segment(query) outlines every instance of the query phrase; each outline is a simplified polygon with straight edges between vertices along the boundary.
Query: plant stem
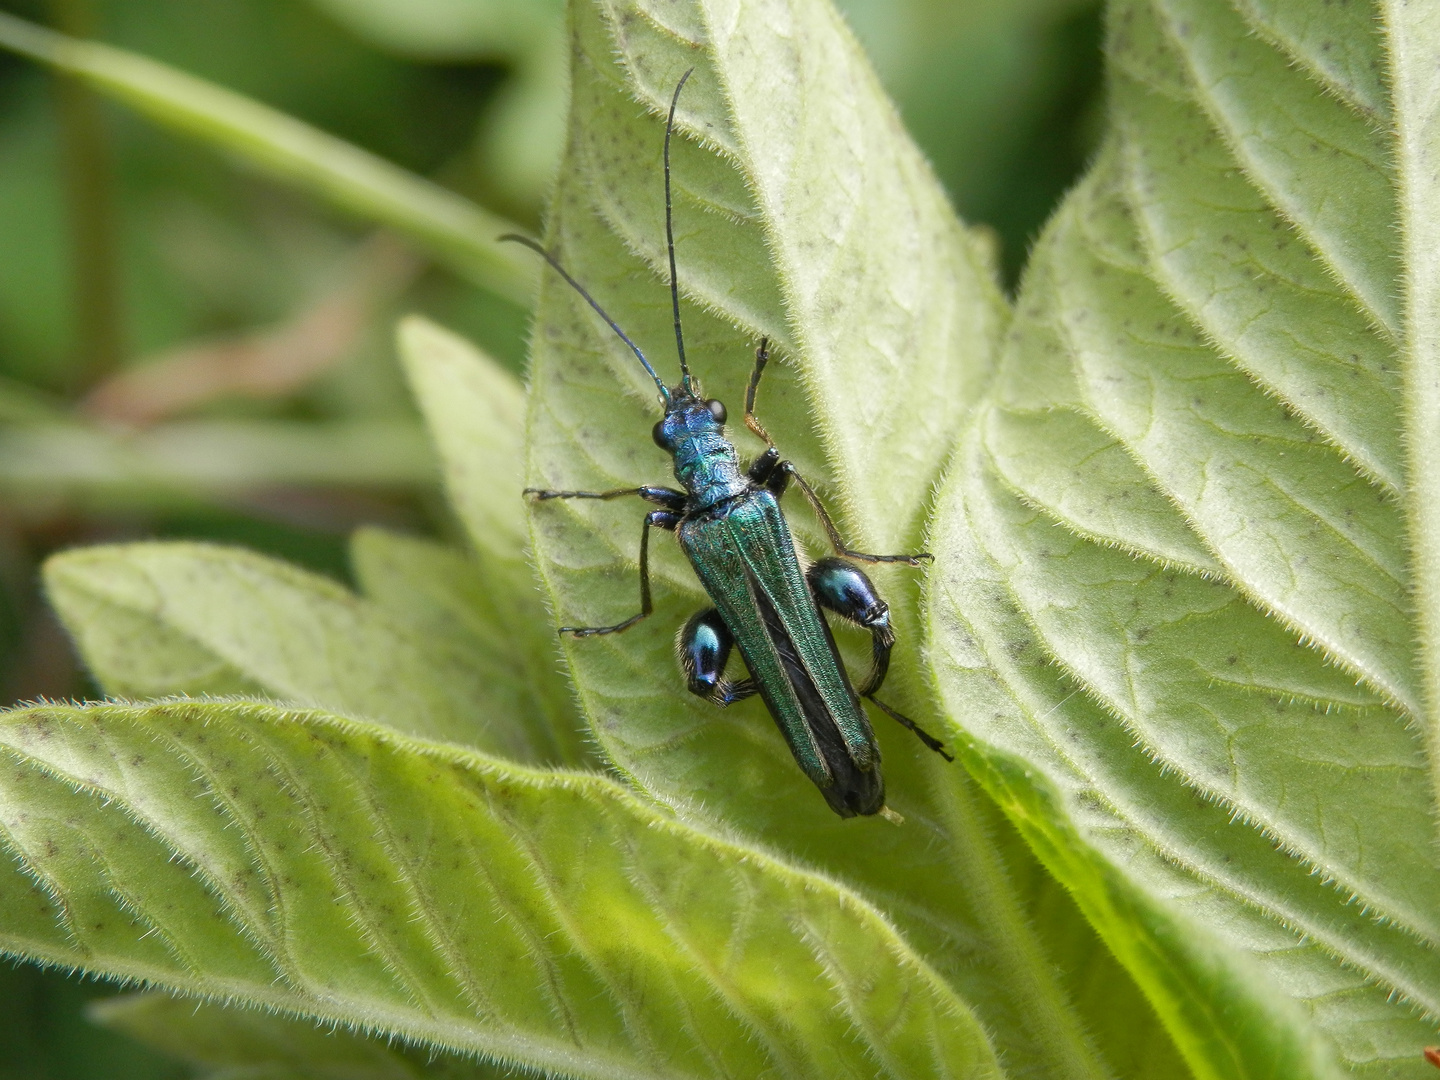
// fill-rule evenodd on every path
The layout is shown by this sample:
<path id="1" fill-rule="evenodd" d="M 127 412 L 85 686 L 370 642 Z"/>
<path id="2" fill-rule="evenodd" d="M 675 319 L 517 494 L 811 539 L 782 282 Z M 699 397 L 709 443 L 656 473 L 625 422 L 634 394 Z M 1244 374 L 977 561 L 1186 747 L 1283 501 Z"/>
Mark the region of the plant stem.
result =
<path id="1" fill-rule="evenodd" d="M 0 11 L 0 47 L 71 73 L 97 91 L 132 108 L 160 124 L 226 150 L 259 171 L 371 221 L 410 236 L 471 281 L 518 304 L 529 306 L 538 272 L 531 257 L 496 239 L 518 227 L 454 192 L 240 94 L 133 53 L 54 32 Z"/>
<path id="2" fill-rule="evenodd" d="M 112 200 L 112 170 L 99 103 L 93 92 L 78 80 L 61 74 L 56 82 L 67 216 L 71 234 L 77 365 L 70 381 L 78 387 L 88 386 L 117 369 L 124 355 L 115 222 Z M 89 37 L 95 28 L 92 0 L 49 0 L 53 21 L 60 30 L 75 37 Z"/>

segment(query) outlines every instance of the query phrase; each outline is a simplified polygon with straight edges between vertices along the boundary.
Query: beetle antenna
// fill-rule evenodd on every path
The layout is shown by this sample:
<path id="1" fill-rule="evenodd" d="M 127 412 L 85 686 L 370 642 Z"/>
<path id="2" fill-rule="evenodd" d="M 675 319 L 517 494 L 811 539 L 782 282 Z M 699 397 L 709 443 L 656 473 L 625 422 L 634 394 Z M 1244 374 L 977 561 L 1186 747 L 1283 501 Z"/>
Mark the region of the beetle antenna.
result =
<path id="1" fill-rule="evenodd" d="M 627 345 L 656 384 L 663 404 L 668 408 L 670 401 L 669 391 L 641 350 L 579 282 L 567 272 L 557 259 L 540 244 L 528 237 L 517 234 L 506 234 L 498 237 L 498 241 L 519 243 L 537 253 L 591 306 L 622 341 Z M 688 372 L 686 376 L 688 385 Z"/>
<path id="2" fill-rule="evenodd" d="M 687 392 L 693 392 L 691 375 L 687 364 L 682 331 L 678 292 L 673 224 L 670 147 L 677 104 L 681 91 L 694 69 L 690 68 L 684 73 L 677 84 L 671 101 L 666 127 L 663 151 L 665 196 L 665 222 L 673 316 L 679 363 L 682 373 L 682 385 Z"/>

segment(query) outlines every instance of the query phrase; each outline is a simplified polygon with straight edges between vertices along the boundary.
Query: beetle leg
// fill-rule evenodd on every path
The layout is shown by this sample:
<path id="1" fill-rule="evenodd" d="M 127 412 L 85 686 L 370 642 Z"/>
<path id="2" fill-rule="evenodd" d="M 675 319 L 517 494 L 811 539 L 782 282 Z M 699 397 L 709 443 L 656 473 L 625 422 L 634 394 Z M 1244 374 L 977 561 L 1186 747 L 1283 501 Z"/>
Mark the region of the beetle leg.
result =
<path id="1" fill-rule="evenodd" d="M 778 449 L 771 446 L 752 462 L 747 471 L 747 477 L 753 485 L 764 486 L 769 482 L 775 473 L 780 457 Z"/>
<path id="2" fill-rule="evenodd" d="M 674 530 L 680 523 L 682 515 L 668 510 L 655 510 L 646 515 L 642 529 L 639 560 L 641 612 L 615 625 L 600 627 L 581 627 L 561 626 L 558 633 L 569 633 L 579 637 L 589 637 L 623 632 L 652 613 L 652 603 L 648 561 L 648 542 L 651 528 Z"/>
<path id="3" fill-rule="evenodd" d="M 768 339 L 763 337 L 755 355 L 755 364 L 746 390 L 744 420 L 746 427 L 765 442 L 770 449 L 774 451 L 774 441 L 755 416 L 754 407 L 756 394 L 761 377 L 769 359 L 768 346 Z M 778 453 L 774 456 L 778 459 Z"/>
<path id="4" fill-rule="evenodd" d="M 839 555 L 870 563 L 904 563 L 917 567 L 921 560 L 933 560 L 933 554 L 922 552 L 911 555 L 880 555 L 865 553 L 849 548 L 844 542 L 815 490 L 798 472 L 790 461 L 781 461 L 775 469 L 796 482 L 824 529 L 835 551 Z M 769 485 L 773 490 L 776 482 L 772 479 Z M 782 482 L 779 489 L 785 488 Z"/>
<path id="5" fill-rule="evenodd" d="M 781 461 L 778 449 L 771 446 L 751 464 L 747 472 L 747 477 L 752 485 L 768 490 L 777 500 L 781 498 L 787 489 L 791 475 L 787 462 Z"/>
<path id="6" fill-rule="evenodd" d="M 769 358 L 768 339 L 762 339 L 756 353 L 756 361 L 746 390 L 744 420 L 746 427 L 763 440 L 768 446 L 759 458 L 754 460 L 747 471 L 747 476 L 752 484 L 768 489 L 778 499 L 783 493 L 788 483 L 788 475 L 784 471 L 785 463 L 780 460 L 780 454 L 767 430 L 762 426 L 754 413 L 755 398 L 760 380 Z"/>
<path id="7" fill-rule="evenodd" d="M 872 637 L 872 670 L 856 689 L 864 698 L 879 690 L 887 674 L 894 636 L 889 617 L 889 606 L 879 596 L 870 580 L 858 567 L 838 557 L 830 557 L 815 562 L 806 573 L 807 582 L 818 606 L 830 611 L 870 632 Z"/>
<path id="8" fill-rule="evenodd" d="M 754 412 L 755 400 L 760 380 L 769 360 L 768 339 L 763 338 L 756 352 L 755 364 L 746 390 L 744 420 L 746 427 L 766 443 L 767 448 L 749 467 L 747 475 L 752 484 L 769 490 L 777 499 L 781 497 L 788 485 L 793 469 L 787 462 L 781 461 L 780 453 L 768 431 L 760 423 Z"/>
<path id="9" fill-rule="evenodd" d="M 724 679 L 724 673 L 733 645 L 733 637 L 716 609 L 712 608 L 696 614 L 683 627 L 677 639 L 677 649 L 690 692 L 720 707 L 724 707 L 755 694 L 759 688 L 751 678 L 731 682 Z"/>
<path id="10" fill-rule="evenodd" d="M 942 756 L 948 762 L 954 762 L 954 757 L 944 749 L 944 744 L 935 738 L 908 718 L 872 695 L 867 698 L 893 719 L 911 731 L 926 747 Z"/>
<path id="11" fill-rule="evenodd" d="M 602 492 L 592 492 L 525 488 L 523 494 L 533 496 L 537 502 L 555 499 L 591 499 L 608 500 L 625 496 L 637 496 L 651 503 L 676 512 L 683 511 L 687 497 L 684 492 L 660 486 L 643 486 L 635 488 L 615 489 Z"/>
<path id="12" fill-rule="evenodd" d="M 874 696 L 884 682 L 894 642 L 894 633 L 890 622 L 888 605 L 881 599 L 868 578 L 860 569 L 840 558 L 831 557 L 817 561 L 807 571 L 806 578 L 817 605 L 869 631 L 872 637 L 872 670 L 857 688 L 857 694 L 873 703 L 913 733 L 930 749 L 953 761 L 940 742 L 905 716 L 879 700 Z"/>

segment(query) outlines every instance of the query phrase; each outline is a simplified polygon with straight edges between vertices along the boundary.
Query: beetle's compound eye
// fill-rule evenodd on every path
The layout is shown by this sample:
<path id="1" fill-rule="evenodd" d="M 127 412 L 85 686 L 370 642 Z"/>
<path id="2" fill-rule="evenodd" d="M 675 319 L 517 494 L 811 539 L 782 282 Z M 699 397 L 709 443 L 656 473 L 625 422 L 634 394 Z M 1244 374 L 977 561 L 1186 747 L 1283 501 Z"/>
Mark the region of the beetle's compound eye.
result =
<path id="1" fill-rule="evenodd" d="M 664 430 L 664 419 L 656 423 L 652 429 L 652 438 L 656 445 L 662 449 L 669 451 L 671 448 Z"/>
<path id="2" fill-rule="evenodd" d="M 712 417 L 717 424 L 725 424 L 727 417 L 727 413 L 725 405 L 718 400 L 714 399 L 706 400 L 706 405 Z"/>

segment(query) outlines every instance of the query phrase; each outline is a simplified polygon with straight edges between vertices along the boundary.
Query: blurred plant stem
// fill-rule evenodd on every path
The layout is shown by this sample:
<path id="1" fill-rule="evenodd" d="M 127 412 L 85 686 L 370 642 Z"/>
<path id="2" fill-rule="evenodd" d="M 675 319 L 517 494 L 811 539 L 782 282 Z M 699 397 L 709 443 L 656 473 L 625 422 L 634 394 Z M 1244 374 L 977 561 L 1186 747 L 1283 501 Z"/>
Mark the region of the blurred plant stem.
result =
<path id="1" fill-rule="evenodd" d="M 214 419 L 171 422 L 137 431 L 108 431 L 80 421 L 0 426 L 0 499 L 37 513 L 67 513 L 79 508 L 142 508 L 225 498 L 277 488 L 312 488 L 335 487 L 410 492 L 436 483 L 435 463 L 428 441 L 417 422 L 398 419 L 358 419 L 327 422 L 271 420 Z"/>
<path id="2" fill-rule="evenodd" d="M 124 346 L 118 273 L 117 230 L 112 198 L 112 169 L 99 100 L 89 88 L 75 78 L 60 74 L 56 84 L 59 130 L 62 147 L 66 210 L 70 232 L 77 361 L 73 377 L 78 387 L 85 387 L 118 369 L 123 359 Z M 57 29 L 76 38 L 90 38 L 97 27 L 92 0 L 50 0 L 51 17 Z"/>
<path id="3" fill-rule="evenodd" d="M 161 124 L 233 153 L 254 168 L 370 222 L 403 232 L 482 287 L 521 305 L 529 305 L 538 273 L 533 263 L 496 238 L 517 229 L 511 222 L 464 197 L 390 161 L 258 101 L 145 56 L 52 31 L 0 11 L 0 46 L 71 74 Z"/>

